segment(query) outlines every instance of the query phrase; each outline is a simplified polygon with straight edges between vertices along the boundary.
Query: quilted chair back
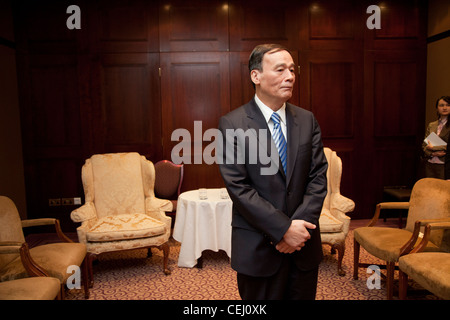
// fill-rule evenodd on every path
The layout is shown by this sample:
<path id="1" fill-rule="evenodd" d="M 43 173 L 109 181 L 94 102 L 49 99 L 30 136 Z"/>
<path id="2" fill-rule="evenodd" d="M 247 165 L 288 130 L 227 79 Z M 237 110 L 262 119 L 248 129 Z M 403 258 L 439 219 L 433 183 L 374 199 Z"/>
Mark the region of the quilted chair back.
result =
<path id="1" fill-rule="evenodd" d="M 425 178 L 417 181 L 413 188 L 410 200 L 406 229 L 411 232 L 414 230 L 414 224 L 416 220 L 450 218 L 450 181 L 431 178 Z M 450 252 L 450 230 L 435 230 L 430 232 L 430 241 L 439 247 L 442 251 L 446 251 Z"/>
<path id="2" fill-rule="evenodd" d="M 12 200 L 4 196 L 0 196 L 0 242 L 18 242 L 22 243 L 25 242 L 22 226 L 21 220 L 19 214 L 15 205 Z M 13 260 L 17 258 L 18 254 L 0 254 L 0 270 L 6 265 Z"/>
<path id="3" fill-rule="evenodd" d="M 99 218 L 127 213 L 145 213 L 145 193 L 144 188 L 148 191 L 149 184 L 154 184 L 154 170 L 153 166 L 148 170 L 143 170 L 141 163 L 142 157 L 137 153 L 116 153 L 114 154 L 107 154 L 95 155 L 88 159 L 82 169 L 82 177 L 86 200 L 94 202 L 98 219 Z M 153 177 L 142 177 L 149 174 Z"/>

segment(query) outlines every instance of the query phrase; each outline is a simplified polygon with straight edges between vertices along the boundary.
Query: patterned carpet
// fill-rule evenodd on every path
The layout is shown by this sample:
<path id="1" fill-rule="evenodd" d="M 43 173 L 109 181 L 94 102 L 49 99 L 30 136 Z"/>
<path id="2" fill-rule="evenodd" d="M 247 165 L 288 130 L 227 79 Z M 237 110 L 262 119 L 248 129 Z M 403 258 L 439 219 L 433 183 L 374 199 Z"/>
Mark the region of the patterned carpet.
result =
<path id="1" fill-rule="evenodd" d="M 147 259 L 146 250 L 139 250 L 101 255 L 99 259 L 94 265 L 94 286 L 90 290 L 90 300 L 239 300 L 236 281 L 236 273 L 231 268 L 227 255 L 221 251 L 217 252 L 207 251 L 203 252 L 203 268 L 178 268 L 177 260 L 181 244 L 171 238 L 170 242 L 171 250 L 169 262 L 173 274 L 166 276 L 162 270 L 162 253 L 157 249 L 152 249 L 153 256 Z M 353 235 L 351 230 L 346 240 L 346 252 L 344 258 L 344 268 L 346 275 L 342 277 L 337 274 L 337 254 L 331 255 L 329 246 L 323 246 L 325 256 L 320 266 L 318 287 L 316 300 L 385 300 L 385 283 L 382 279 L 380 289 L 367 289 L 367 279 L 371 276 L 363 269 L 359 269 L 359 280 L 353 280 Z M 66 300 L 84 300 L 84 290 L 71 289 L 66 292 Z M 408 299 L 421 300 L 433 300 L 438 298 L 430 294 L 411 295 Z M 379 262 L 362 250 L 361 255 L 361 261 L 371 263 Z"/>

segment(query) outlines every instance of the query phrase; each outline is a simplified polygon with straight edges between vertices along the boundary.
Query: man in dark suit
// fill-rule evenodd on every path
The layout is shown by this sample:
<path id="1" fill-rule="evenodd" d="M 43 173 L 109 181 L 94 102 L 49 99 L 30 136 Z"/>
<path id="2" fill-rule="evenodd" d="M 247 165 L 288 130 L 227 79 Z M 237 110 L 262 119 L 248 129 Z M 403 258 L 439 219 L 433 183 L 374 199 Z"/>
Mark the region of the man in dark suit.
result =
<path id="1" fill-rule="evenodd" d="M 291 98 L 295 77 L 295 65 L 287 49 L 278 45 L 260 45 L 253 50 L 249 60 L 250 76 L 255 88 L 255 97 L 251 101 L 221 118 L 219 127 L 224 138 L 222 161 L 220 170 L 233 204 L 231 265 L 237 272 L 238 287 L 242 299 L 315 299 L 319 264 L 322 258 L 322 250 L 318 220 L 327 190 L 326 170 L 328 166 L 323 150 L 320 128 L 312 113 L 286 102 Z M 281 151 L 277 151 L 279 136 L 272 138 L 280 128 L 283 134 Z M 278 118 L 272 119 L 272 112 L 279 114 Z M 259 155 L 255 161 L 255 152 Z"/>

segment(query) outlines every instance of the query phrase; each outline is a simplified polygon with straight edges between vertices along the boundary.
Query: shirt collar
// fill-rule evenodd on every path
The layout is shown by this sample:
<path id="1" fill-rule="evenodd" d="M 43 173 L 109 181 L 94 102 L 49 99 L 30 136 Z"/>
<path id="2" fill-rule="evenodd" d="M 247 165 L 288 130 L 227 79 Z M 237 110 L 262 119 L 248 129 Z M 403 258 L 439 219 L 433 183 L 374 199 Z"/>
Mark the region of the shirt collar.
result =
<path id="1" fill-rule="evenodd" d="M 258 98 L 256 94 L 255 95 L 255 101 L 262 113 L 267 123 L 269 122 L 274 111 L 266 105 Z M 286 103 L 283 103 L 282 107 L 277 111 L 276 112 L 280 117 L 281 118 L 281 122 L 286 125 L 286 110 L 285 112 L 286 107 Z"/>

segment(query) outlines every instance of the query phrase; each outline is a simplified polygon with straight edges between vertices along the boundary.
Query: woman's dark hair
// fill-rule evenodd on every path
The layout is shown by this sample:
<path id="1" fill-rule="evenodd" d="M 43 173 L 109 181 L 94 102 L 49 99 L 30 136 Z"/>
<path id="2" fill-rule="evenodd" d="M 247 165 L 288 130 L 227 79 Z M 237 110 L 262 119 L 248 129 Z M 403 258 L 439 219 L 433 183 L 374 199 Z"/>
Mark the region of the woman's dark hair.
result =
<path id="1" fill-rule="evenodd" d="M 438 105 L 440 100 L 444 100 L 446 102 L 450 104 L 450 96 L 443 96 L 439 98 L 436 101 L 436 111 L 438 107 Z M 450 127 L 450 119 L 448 119 L 446 125 L 446 127 Z M 440 116 L 440 115 L 438 111 L 437 112 L 437 117 L 439 120 Z"/>

